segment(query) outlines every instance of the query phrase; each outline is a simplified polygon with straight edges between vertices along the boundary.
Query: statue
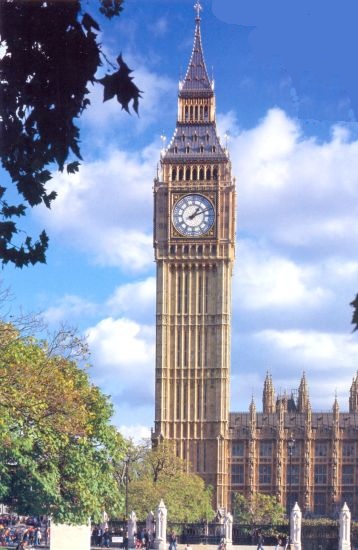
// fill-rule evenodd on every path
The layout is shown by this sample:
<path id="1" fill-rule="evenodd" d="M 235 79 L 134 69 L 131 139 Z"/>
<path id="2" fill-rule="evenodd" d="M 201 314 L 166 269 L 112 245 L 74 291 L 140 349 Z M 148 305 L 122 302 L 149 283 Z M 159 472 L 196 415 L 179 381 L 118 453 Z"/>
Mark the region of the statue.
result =
<path id="1" fill-rule="evenodd" d="M 167 509 L 162 499 L 157 509 L 157 513 L 156 515 L 157 519 L 156 524 L 156 535 L 155 539 L 154 546 L 156 550 L 166 550 L 167 548 L 166 536 L 167 524 Z"/>
<path id="2" fill-rule="evenodd" d="M 290 531 L 291 549 L 293 545 L 294 550 L 301 550 L 301 532 L 302 514 L 299 506 L 297 502 L 296 502 L 292 510 L 290 518 Z"/>
<path id="3" fill-rule="evenodd" d="M 225 544 L 226 550 L 231 550 L 232 546 L 232 531 L 233 521 L 233 517 L 229 512 L 225 514 L 224 521 L 224 532 Z"/>
<path id="4" fill-rule="evenodd" d="M 351 514 L 348 506 L 345 502 L 340 512 L 340 516 L 339 521 L 340 521 L 339 542 L 339 550 L 351 550 L 350 534 L 351 526 Z"/>

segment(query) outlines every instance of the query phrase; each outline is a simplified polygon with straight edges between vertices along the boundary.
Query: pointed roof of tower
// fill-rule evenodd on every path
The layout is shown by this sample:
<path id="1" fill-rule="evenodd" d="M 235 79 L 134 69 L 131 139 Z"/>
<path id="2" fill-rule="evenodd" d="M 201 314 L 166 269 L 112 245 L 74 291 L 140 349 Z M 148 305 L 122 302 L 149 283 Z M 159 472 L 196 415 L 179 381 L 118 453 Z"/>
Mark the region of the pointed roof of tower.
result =
<path id="1" fill-rule="evenodd" d="M 197 1 L 194 7 L 197 11 L 197 15 L 195 19 L 196 24 L 194 36 L 194 40 L 192 52 L 187 71 L 184 79 L 180 84 L 180 95 L 186 95 L 186 93 L 195 92 L 205 93 L 206 92 L 213 93 L 213 84 L 209 79 L 205 63 L 202 46 L 200 24 L 201 20 L 200 16 L 200 12 L 202 8 L 200 2 L 197 0 Z"/>

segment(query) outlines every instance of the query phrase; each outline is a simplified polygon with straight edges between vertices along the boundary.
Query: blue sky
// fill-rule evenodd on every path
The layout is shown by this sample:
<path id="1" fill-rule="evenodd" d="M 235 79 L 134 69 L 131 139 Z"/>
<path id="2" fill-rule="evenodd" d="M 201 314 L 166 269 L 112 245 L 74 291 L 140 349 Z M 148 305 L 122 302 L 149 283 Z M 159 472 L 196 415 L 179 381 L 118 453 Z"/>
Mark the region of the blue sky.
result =
<path id="1" fill-rule="evenodd" d="M 358 365 L 358 336 L 350 333 L 351 301 L 358 290 L 358 82 L 353 52 L 358 50 L 358 36 L 354 29 L 358 8 L 354 0 L 302 2 L 246 0 L 203 0 L 202 29 L 204 53 L 209 73 L 214 72 L 219 134 L 230 133 L 229 146 L 238 193 L 237 255 L 233 285 L 232 364 L 231 410 L 246 410 L 253 394 L 260 409 L 263 377 L 269 369 L 277 392 L 297 388 L 302 372 L 306 372 L 313 409 L 320 410 L 331 408 L 336 390 L 342 410 L 346 409 L 350 383 Z M 170 141 L 176 120 L 178 79 L 184 75 L 191 54 L 195 14 L 192 0 L 126 0 L 122 17 L 109 23 L 102 21 L 102 41 L 107 56 L 113 60 L 122 51 L 144 96 L 140 104 L 140 117 L 126 115 L 114 101 L 103 104 L 99 86 L 91 90 L 91 106 L 81 119 L 83 164 L 78 175 L 55 174 L 52 184 L 59 196 L 51 211 L 39 207 L 31 213 L 27 224 L 35 233 L 45 227 L 51 239 L 47 265 L 18 270 L 6 265 L 2 272 L 3 285 L 10 286 L 15 296 L 13 306 L 29 311 L 41 311 L 52 328 L 65 321 L 88 335 L 92 356 L 91 376 L 112 398 L 115 405 L 115 421 L 126 435 L 138 436 L 148 434 L 154 417 L 155 271 L 152 246 L 152 185 L 164 133 Z M 99 21 L 93 2 L 87 7 Z"/>

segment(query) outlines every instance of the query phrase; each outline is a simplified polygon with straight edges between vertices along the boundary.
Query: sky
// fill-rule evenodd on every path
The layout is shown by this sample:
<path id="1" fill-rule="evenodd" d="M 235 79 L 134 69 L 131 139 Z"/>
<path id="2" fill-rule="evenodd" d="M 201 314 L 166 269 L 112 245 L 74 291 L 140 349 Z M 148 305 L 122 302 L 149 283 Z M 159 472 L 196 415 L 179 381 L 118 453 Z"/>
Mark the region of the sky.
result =
<path id="1" fill-rule="evenodd" d="M 352 332 L 350 303 L 358 290 L 358 82 L 354 52 L 358 51 L 358 35 L 355 29 L 358 12 L 356 0 L 335 1 L 203 0 L 202 25 L 203 50 L 208 70 L 215 80 L 218 134 L 228 134 L 230 155 L 237 188 L 237 237 L 235 271 L 233 276 L 231 411 L 246 411 L 253 396 L 260 411 L 264 375 L 271 372 L 276 392 L 295 390 L 305 371 L 313 410 L 330 410 L 336 393 L 342 410 L 347 410 L 350 383 L 358 368 L 358 335 Z M 53 330 L 63 322 L 75 327 L 88 338 L 91 354 L 90 376 L 111 397 L 115 407 L 114 421 L 124 435 L 136 438 L 149 436 L 154 420 L 155 300 L 155 267 L 152 243 L 153 198 L 152 188 L 164 135 L 169 143 L 176 123 L 178 81 L 185 73 L 192 49 L 195 13 L 192 0 L 126 0 L 122 16 L 111 22 L 103 21 L 96 11 L 95 2 L 82 2 L 103 28 L 100 38 L 107 57 L 114 60 L 121 51 L 143 93 L 138 115 L 128 116 L 115 101 L 103 103 L 100 86 L 91 87 L 91 104 L 81 119 L 82 153 L 84 160 L 77 175 L 54 174 L 51 186 L 59 193 L 51 211 L 38 206 L 30 213 L 26 225 L 36 235 L 45 227 L 51 241 L 46 264 L 17 270 L 8 265 L 1 271 L 3 286 L 10 287 L 14 296 L 12 307 L 28 312 L 40 312 Z"/>

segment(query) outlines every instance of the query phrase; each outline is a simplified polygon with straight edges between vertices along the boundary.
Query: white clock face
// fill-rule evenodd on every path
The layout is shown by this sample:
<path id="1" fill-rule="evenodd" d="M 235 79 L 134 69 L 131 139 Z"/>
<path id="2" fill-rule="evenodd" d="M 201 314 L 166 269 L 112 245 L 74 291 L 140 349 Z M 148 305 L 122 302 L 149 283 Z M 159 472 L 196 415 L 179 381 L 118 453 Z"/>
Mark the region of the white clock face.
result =
<path id="1" fill-rule="evenodd" d="M 173 208 L 172 217 L 173 224 L 176 230 L 182 235 L 192 237 L 200 236 L 208 232 L 213 226 L 215 219 L 215 212 L 214 207 L 210 200 L 203 195 L 195 194 L 188 194 L 179 199 L 175 204 Z"/>

